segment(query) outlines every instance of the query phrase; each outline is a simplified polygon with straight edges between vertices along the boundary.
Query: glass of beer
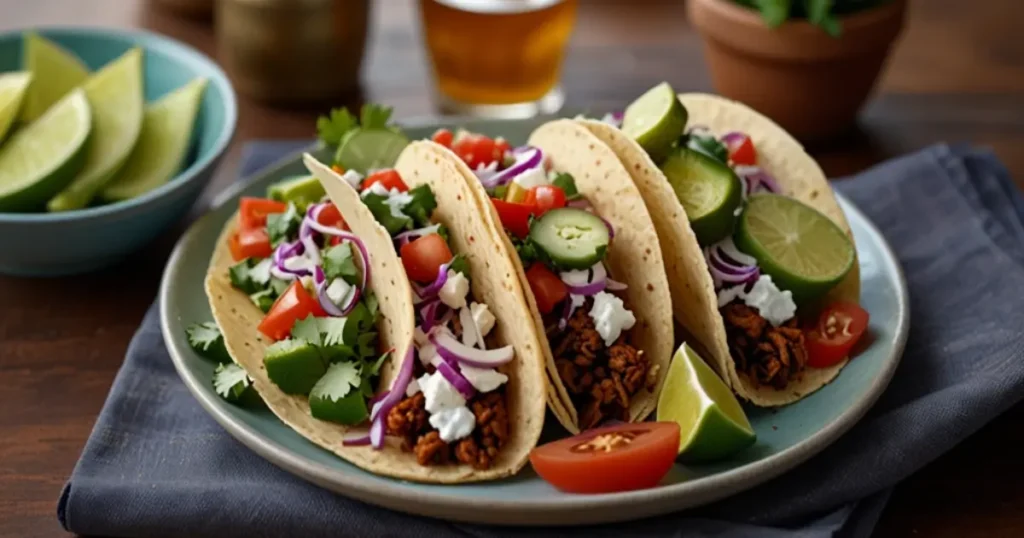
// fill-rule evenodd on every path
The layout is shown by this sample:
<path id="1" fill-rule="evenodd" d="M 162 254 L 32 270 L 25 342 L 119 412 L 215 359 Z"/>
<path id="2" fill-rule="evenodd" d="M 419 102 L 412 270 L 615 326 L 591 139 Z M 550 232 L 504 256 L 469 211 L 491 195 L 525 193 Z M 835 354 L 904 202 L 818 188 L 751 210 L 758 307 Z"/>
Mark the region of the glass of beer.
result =
<path id="1" fill-rule="evenodd" d="M 420 0 L 426 40 L 438 88 L 441 108 L 450 113 L 502 118 L 527 117 L 541 113 L 554 113 L 564 104 L 564 95 L 559 84 L 562 63 L 573 26 L 578 0 Z"/>

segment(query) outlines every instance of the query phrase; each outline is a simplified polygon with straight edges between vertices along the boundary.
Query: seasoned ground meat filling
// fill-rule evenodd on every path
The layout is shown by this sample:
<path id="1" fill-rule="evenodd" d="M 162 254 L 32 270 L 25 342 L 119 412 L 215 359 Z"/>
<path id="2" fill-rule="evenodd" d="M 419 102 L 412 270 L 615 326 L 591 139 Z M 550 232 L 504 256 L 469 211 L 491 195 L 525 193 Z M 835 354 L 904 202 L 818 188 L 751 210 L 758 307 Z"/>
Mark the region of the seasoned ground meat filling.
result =
<path id="1" fill-rule="evenodd" d="M 579 413 L 579 425 L 581 429 L 588 429 L 607 419 L 628 420 L 629 405 L 632 397 L 647 383 L 649 363 L 643 353 L 625 341 L 625 335 L 621 336 L 611 347 L 606 346 L 588 312 L 589 308 L 585 306 L 577 309 L 569 321 L 566 329 L 552 341 L 556 365 L 560 377 L 570 394 Z"/>
<path id="2" fill-rule="evenodd" d="M 500 449 L 507 443 L 510 429 L 503 388 L 484 394 L 478 394 L 466 404 L 476 417 L 476 426 L 472 434 L 451 444 L 444 442 L 429 423 L 423 393 L 418 393 L 402 400 L 389 411 L 386 422 L 388 434 L 404 438 L 403 449 L 413 451 L 420 465 L 434 465 L 457 461 L 481 470 L 488 469 L 497 457 Z"/>
<path id="3" fill-rule="evenodd" d="M 796 317 L 779 327 L 774 327 L 754 309 L 740 302 L 732 302 L 721 309 L 726 328 L 730 352 L 738 371 L 744 374 L 757 385 L 768 385 L 780 390 L 785 388 L 790 380 L 798 378 L 806 366 L 807 358 L 803 332 L 798 328 Z"/>

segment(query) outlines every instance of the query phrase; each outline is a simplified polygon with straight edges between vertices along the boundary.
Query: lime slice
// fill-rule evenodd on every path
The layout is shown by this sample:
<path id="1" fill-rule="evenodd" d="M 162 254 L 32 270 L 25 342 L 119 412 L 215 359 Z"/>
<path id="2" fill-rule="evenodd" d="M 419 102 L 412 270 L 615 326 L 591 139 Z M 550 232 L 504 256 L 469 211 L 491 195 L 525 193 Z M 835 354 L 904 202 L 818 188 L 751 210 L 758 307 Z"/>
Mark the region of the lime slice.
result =
<path id="1" fill-rule="evenodd" d="M 26 124 L 38 118 L 55 103 L 85 81 L 88 77 L 89 71 L 79 59 L 53 42 L 33 32 L 25 32 L 23 45 L 24 69 L 32 73 L 33 79 L 26 94 L 21 114 L 21 121 Z"/>
<path id="2" fill-rule="evenodd" d="M 725 238 L 732 233 L 737 214 L 743 198 L 741 181 L 728 166 L 702 153 L 680 146 L 660 165 L 662 170 L 685 210 L 692 229 L 701 245 L 706 246 Z"/>
<path id="3" fill-rule="evenodd" d="M 142 49 L 136 48 L 129 51 L 94 74 L 83 86 L 94 116 L 94 129 L 88 144 L 85 164 L 71 184 L 48 203 L 49 211 L 63 211 L 83 208 L 89 203 L 97 191 L 103 187 L 124 164 L 139 136 L 143 117 Z"/>
<path id="4" fill-rule="evenodd" d="M 676 350 L 658 402 L 657 421 L 675 421 L 680 427 L 681 442 L 679 452 L 681 461 L 689 463 L 707 462 L 727 458 L 755 442 L 756 436 L 739 403 L 730 390 L 704 361 L 685 343 Z"/>
<path id="5" fill-rule="evenodd" d="M 32 77 L 29 72 L 0 73 L 0 140 L 1 142 L 20 112 L 24 95 Z"/>
<path id="6" fill-rule="evenodd" d="M 842 280 L 852 267 L 855 259 L 855 248 L 846 233 L 827 217 L 809 206 L 789 197 L 772 194 L 758 194 L 748 198 L 747 204 L 740 218 L 734 240 L 740 250 L 756 258 L 762 272 L 768 274 L 780 289 L 792 291 L 794 301 L 799 305 L 822 296 Z"/>
<path id="7" fill-rule="evenodd" d="M 123 167 L 99 195 L 106 201 L 115 201 L 130 199 L 163 185 L 178 173 L 189 150 L 195 121 L 207 82 L 205 78 L 197 78 L 146 107 L 138 141 Z"/>
<path id="8" fill-rule="evenodd" d="M 636 140 L 656 162 L 661 162 L 669 153 L 672 146 L 683 132 L 688 118 L 687 110 L 679 100 L 674 90 L 666 81 L 646 92 L 626 108 L 623 119 L 622 130 L 625 134 Z"/>
<path id="9" fill-rule="evenodd" d="M 83 165 L 86 145 L 92 126 L 91 112 L 83 90 L 75 90 L 36 121 L 21 129 L 0 147 L 0 211 L 32 211 L 40 208 L 47 199 L 66 185 Z"/>
<path id="10" fill-rule="evenodd" d="M 347 170 L 354 170 L 362 174 L 372 170 L 392 167 L 405 147 L 410 143 L 404 134 L 387 129 L 358 129 L 348 135 L 339 147 L 334 160 Z"/>

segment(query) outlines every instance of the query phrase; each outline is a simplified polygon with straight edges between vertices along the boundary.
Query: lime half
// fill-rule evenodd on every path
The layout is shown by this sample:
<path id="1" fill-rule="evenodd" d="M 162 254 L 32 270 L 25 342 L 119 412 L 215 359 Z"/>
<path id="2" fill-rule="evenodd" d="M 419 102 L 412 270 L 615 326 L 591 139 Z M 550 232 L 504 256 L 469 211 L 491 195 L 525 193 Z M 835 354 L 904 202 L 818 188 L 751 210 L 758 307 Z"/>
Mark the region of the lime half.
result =
<path id="1" fill-rule="evenodd" d="M 672 146 L 684 130 L 688 117 L 687 111 L 678 98 L 675 91 L 667 82 L 663 82 L 645 93 L 626 108 L 621 129 L 624 133 L 637 141 L 656 163 L 667 157 Z"/>
<path id="2" fill-rule="evenodd" d="M 31 80 L 31 74 L 27 72 L 0 73 L 0 143 L 14 122 L 20 112 L 23 98 Z"/>
<path id="3" fill-rule="evenodd" d="M 23 55 L 24 69 L 32 73 L 33 78 L 25 97 L 21 113 L 21 121 L 27 123 L 35 120 L 44 114 L 49 108 L 73 89 L 82 84 L 88 77 L 89 71 L 79 59 L 53 42 L 33 32 L 26 32 L 23 39 Z"/>
<path id="4" fill-rule="evenodd" d="M 761 271 L 769 275 L 780 289 L 791 291 L 796 304 L 806 303 L 822 296 L 842 280 L 852 267 L 855 259 L 855 249 L 849 237 L 830 219 L 811 207 L 786 196 L 762 193 L 750 197 L 740 218 L 734 238 L 737 248 L 756 258 Z"/>
<path id="5" fill-rule="evenodd" d="M 101 197 L 111 202 L 133 198 L 160 186 L 175 176 L 181 168 L 189 149 L 195 121 L 207 82 L 205 78 L 198 78 L 147 106 L 145 110 L 139 139 L 124 166 L 101 192 Z"/>
<path id="6" fill-rule="evenodd" d="M 679 460 L 689 463 L 707 462 L 727 458 L 755 442 L 756 436 L 738 401 L 729 389 L 706 363 L 685 343 L 679 347 L 674 356 L 663 388 L 658 400 L 657 421 L 672 421 L 679 424 L 681 437 Z"/>
<path id="7" fill-rule="evenodd" d="M 50 211 L 62 211 L 79 209 L 86 206 L 124 164 L 140 134 L 143 114 L 142 49 L 134 48 L 109 64 L 89 78 L 83 86 L 94 116 L 94 131 L 87 146 L 86 163 L 70 185 L 47 204 Z"/>
<path id="8" fill-rule="evenodd" d="M 393 167 L 402 151 L 409 143 L 405 135 L 388 129 L 360 129 L 354 131 L 347 136 L 337 150 L 335 161 L 347 170 L 354 170 L 362 174 L 378 169 Z"/>
<path id="9" fill-rule="evenodd" d="M 39 209 L 47 199 L 66 185 L 74 176 L 83 164 L 86 144 L 92 125 L 91 114 L 88 102 L 82 90 L 75 90 L 36 121 L 21 129 L 0 147 L 0 211 L 33 211 Z"/>
<path id="10" fill-rule="evenodd" d="M 732 233 L 737 214 L 743 198 L 741 181 L 728 166 L 700 152 L 680 146 L 662 163 L 661 168 L 685 211 L 691 226 L 701 246 L 707 246 L 723 239 Z"/>

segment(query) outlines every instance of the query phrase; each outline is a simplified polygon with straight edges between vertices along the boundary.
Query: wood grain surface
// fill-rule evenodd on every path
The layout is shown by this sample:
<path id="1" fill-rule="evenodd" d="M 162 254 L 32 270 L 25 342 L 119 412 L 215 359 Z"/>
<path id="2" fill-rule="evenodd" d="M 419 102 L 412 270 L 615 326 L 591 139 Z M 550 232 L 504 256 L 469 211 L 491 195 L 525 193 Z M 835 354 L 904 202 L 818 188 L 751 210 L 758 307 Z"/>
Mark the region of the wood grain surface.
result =
<path id="1" fill-rule="evenodd" d="M 183 222 L 125 263 L 96 274 L 64 279 L 0 279 L 0 536 L 43 537 L 64 535 L 55 517 L 56 500 L 94 423 L 131 336 L 155 295 L 167 253 L 187 222 Z M 1024 4 L 1019 0 L 920 0 L 912 3 L 908 27 L 881 83 L 880 92 L 865 110 L 859 129 L 844 139 L 812 150 L 831 177 L 854 173 L 882 160 L 938 142 L 969 142 L 992 147 L 1024 188 L 1024 44 L 1020 33 Z M 877 536 L 968 537 L 1024 536 L 1024 461 L 1019 452 L 1024 443 L 1024 406 L 1019 405 L 899 486 L 878 525 Z M 563 79 L 571 107 L 619 108 L 655 82 L 668 79 L 678 90 L 711 90 L 698 39 L 686 21 L 682 0 L 587 0 L 582 3 Z M 349 97 L 349 106 L 361 98 L 393 104 L 400 118 L 434 113 L 429 89 L 431 85 L 413 0 L 376 0 L 362 96 Z M 182 40 L 215 57 L 213 30 L 209 22 L 183 19 L 144 0 L 0 0 L 0 31 L 52 25 L 79 25 L 147 28 Z M 233 181 L 242 144 L 250 139 L 311 137 L 317 110 L 293 111 L 267 108 L 241 96 L 238 135 L 206 198 Z"/>

